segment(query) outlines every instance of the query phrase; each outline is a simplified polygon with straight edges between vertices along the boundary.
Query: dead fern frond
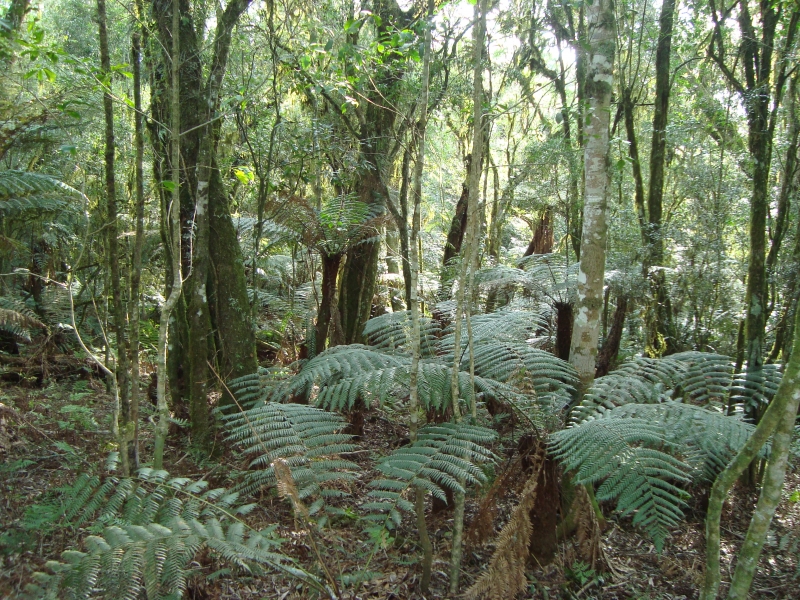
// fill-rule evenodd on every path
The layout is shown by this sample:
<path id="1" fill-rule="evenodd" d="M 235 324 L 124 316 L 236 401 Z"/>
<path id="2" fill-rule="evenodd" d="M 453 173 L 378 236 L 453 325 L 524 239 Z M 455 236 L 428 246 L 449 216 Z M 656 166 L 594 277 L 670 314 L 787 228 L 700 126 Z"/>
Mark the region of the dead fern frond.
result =
<path id="1" fill-rule="evenodd" d="M 495 551 L 491 558 L 489 567 L 465 593 L 465 598 L 472 599 L 504 600 L 513 597 L 526 586 L 525 568 L 529 554 L 529 544 L 532 531 L 530 513 L 536 501 L 538 481 L 545 462 L 545 452 L 541 448 L 534 457 L 534 466 L 522 492 L 519 503 L 498 536 Z"/>
<path id="2" fill-rule="evenodd" d="M 277 488 L 279 496 L 284 499 L 289 499 L 292 505 L 295 515 L 301 517 L 307 521 L 310 517 L 309 510 L 302 501 L 299 493 L 294 481 L 290 468 L 284 459 L 277 459 L 272 464 L 277 482 Z"/>
<path id="3" fill-rule="evenodd" d="M 596 568 L 597 562 L 603 553 L 600 544 L 601 527 L 594 509 L 584 486 L 577 486 L 575 502 L 577 503 L 576 533 L 578 552 L 581 560 L 589 564 L 592 569 Z"/>

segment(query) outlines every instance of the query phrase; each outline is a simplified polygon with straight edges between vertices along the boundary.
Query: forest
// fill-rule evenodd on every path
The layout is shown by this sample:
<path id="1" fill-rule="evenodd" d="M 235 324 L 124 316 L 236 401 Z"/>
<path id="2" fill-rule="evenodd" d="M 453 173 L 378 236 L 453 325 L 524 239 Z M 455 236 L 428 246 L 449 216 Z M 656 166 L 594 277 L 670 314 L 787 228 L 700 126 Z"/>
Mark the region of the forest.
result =
<path id="1" fill-rule="evenodd" d="M 0 0 L 0 598 L 215 599 L 689 599 L 800 598 L 800 1 L 782 0 Z"/>

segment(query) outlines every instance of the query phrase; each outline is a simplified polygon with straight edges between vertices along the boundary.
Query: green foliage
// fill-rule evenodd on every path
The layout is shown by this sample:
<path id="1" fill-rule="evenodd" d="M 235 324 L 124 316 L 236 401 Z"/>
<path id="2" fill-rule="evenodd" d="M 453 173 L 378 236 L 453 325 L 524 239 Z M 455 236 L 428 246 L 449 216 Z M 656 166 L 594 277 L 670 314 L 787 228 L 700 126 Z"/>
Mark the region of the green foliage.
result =
<path id="1" fill-rule="evenodd" d="M 410 352 L 411 333 L 412 325 L 409 311 L 397 311 L 372 318 L 365 325 L 364 334 L 370 346 L 388 352 Z M 420 340 L 420 348 L 421 356 L 428 357 L 435 355 L 437 341 L 442 332 L 438 322 L 430 318 L 420 317 L 420 324 L 421 335 Z"/>
<path id="2" fill-rule="evenodd" d="M 437 425 L 429 425 L 419 429 L 417 441 L 413 444 L 400 447 L 378 462 L 377 467 L 384 477 L 371 481 L 370 486 L 374 488 L 369 494 L 374 500 L 363 505 L 370 513 L 366 518 L 377 523 L 377 529 L 392 529 L 400 524 L 402 517 L 400 511 L 410 512 L 414 510 L 413 503 L 406 498 L 407 492 L 413 487 L 421 488 L 441 500 L 446 501 L 445 489 L 464 492 L 466 484 L 481 485 L 488 481 L 481 466 L 496 459 L 493 453 L 483 447 L 496 439 L 496 434 L 492 429 L 464 424 L 445 423 Z"/>
<path id="3" fill-rule="evenodd" d="M 325 507 L 325 499 L 344 495 L 341 490 L 329 487 L 332 482 L 352 479 L 352 472 L 359 470 L 359 465 L 341 458 L 339 454 L 353 451 L 358 448 L 351 442 L 352 436 L 341 432 L 347 424 L 340 415 L 305 405 L 268 402 L 253 407 L 246 411 L 222 417 L 227 439 L 235 442 L 248 455 L 255 456 L 249 465 L 255 469 L 246 473 L 243 482 L 238 488 L 242 492 L 251 493 L 265 486 L 274 487 L 276 483 L 272 462 L 282 457 L 290 468 L 301 499 L 314 498 L 308 510 L 312 516 Z"/>
<path id="4" fill-rule="evenodd" d="M 617 511 L 624 515 L 633 514 L 633 523 L 642 527 L 652 538 L 660 551 L 671 527 L 675 527 L 681 518 L 685 492 L 678 486 L 692 481 L 710 481 L 735 455 L 750 435 L 754 427 L 737 419 L 702 407 L 671 401 L 658 404 L 642 404 L 630 403 L 612 408 L 598 407 L 592 414 L 570 428 L 554 433 L 552 437 L 552 450 L 567 469 L 575 471 L 575 484 L 601 483 L 596 495 L 598 500 L 617 500 Z"/>
<path id="5" fill-rule="evenodd" d="M 6 217 L 19 217 L 27 213 L 50 213 L 67 208 L 68 204 L 64 196 L 81 196 L 80 192 L 69 186 L 49 176 L 37 173 L 14 170 L 0 171 L 0 214 Z"/>
<path id="6" fill-rule="evenodd" d="M 648 403 L 653 404 L 680 398 L 699 405 L 742 405 L 751 402 L 763 403 L 772 398 L 780 382 L 781 372 L 777 365 L 766 365 L 755 377 L 744 374 L 733 375 L 733 364 L 730 358 L 716 354 L 693 352 L 685 352 L 658 359 L 639 357 L 625 363 L 615 371 L 595 380 L 572 415 L 573 421 L 580 422 L 591 416 L 602 407 L 609 409 L 629 403 Z"/>
<path id="7" fill-rule="evenodd" d="M 81 475 L 74 484 L 63 489 L 60 500 L 62 524 L 76 527 L 87 526 L 94 534 L 84 538 L 85 551 L 66 550 L 60 560 L 47 562 L 48 573 L 39 573 L 27 592 L 35 598 L 83 598 L 98 594 L 113 598 L 158 598 L 183 596 L 192 575 L 191 560 L 205 548 L 216 558 L 242 571 L 260 575 L 265 570 L 278 571 L 299 579 L 312 588 L 325 592 L 325 587 L 317 578 L 294 565 L 290 559 L 276 551 L 280 544 L 273 527 L 260 531 L 248 527 L 241 518 L 256 507 L 238 504 L 238 495 L 222 488 L 208 489 L 208 481 L 193 481 L 187 478 L 170 478 L 166 472 L 142 469 L 136 478 L 122 478 Z"/>
<path id="8" fill-rule="evenodd" d="M 46 327 L 26 304 L 15 298 L 4 296 L 0 296 L 0 331 L 4 331 L 24 341 L 30 341 L 31 329 L 46 329 Z"/>

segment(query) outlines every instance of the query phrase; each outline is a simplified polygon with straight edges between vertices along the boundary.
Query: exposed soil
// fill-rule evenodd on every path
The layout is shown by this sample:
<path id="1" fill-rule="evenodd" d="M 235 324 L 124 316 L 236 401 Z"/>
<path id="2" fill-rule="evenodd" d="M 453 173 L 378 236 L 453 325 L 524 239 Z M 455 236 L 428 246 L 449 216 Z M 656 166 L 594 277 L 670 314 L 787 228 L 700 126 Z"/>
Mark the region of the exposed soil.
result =
<path id="1" fill-rule="evenodd" d="M 36 528 L 36 509 L 59 487 L 72 481 L 81 470 L 99 470 L 111 448 L 109 426 L 111 399 L 102 381 L 82 371 L 48 385 L 3 383 L 0 389 L 0 578 L 0 598 L 19 598 L 36 571 L 44 570 L 45 560 L 57 558 L 81 536 L 60 527 L 46 533 Z M 594 570 L 580 560 L 574 539 L 560 542 L 551 563 L 543 567 L 533 564 L 529 573 L 531 585 L 526 598 L 665 599 L 697 599 L 703 573 L 704 555 L 703 520 L 706 500 L 703 490 L 694 491 L 684 526 L 674 531 L 660 556 L 650 542 L 631 527 L 629 520 L 615 518 L 611 507 L 603 507 L 609 521 L 601 537 L 602 556 Z M 326 529 L 312 533 L 330 572 L 346 575 L 342 591 L 345 598 L 400 599 L 423 598 L 417 591 L 420 568 L 413 521 L 406 517 L 389 547 L 376 550 L 357 520 L 358 506 L 366 500 L 376 458 L 407 442 L 407 431 L 376 412 L 365 414 L 360 451 L 347 456 L 364 468 L 355 481 L 342 487 L 349 495 L 339 507 L 355 509 Z M 752 598 L 800 598 L 798 563 L 800 535 L 800 503 L 789 501 L 790 492 L 800 489 L 800 461 L 793 456 L 787 483 L 752 589 Z M 196 577 L 188 597 L 199 599 L 289 599 L 314 597 L 281 575 L 253 578 L 238 573 L 234 578 L 208 580 Z M 305 525 L 296 522 L 288 504 L 268 490 L 256 497 L 259 507 L 247 518 L 256 529 L 277 522 L 284 544 L 280 549 L 314 573 L 320 571 Z M 213 460 L 194 454 L 181 432 L 170 439 L 166 463 L 174 476 L 207 477 L 216 486 L 230 486 L 237 471 L 246 468 L 247 461 L 219 443 Z M 738 488 L 726 505 L 723 516 L 722 561 L 723 582 L 730 581 L 736 553 L 746 531 L 757 495 Z M 446 509 L 427 517 L 434 550 L 433 579 L 428 599 L 447 597 L 452 510 Z M 492 534 L 487 542 L 468 545 L 464 554 L 462 589 L 466 589 L 480 574 L 492 557 Z M 494 507 L 493 531 L 498 532 L 513 510 L 518 480 L 503 484 Z M 195 566 L 199 575 L 213 573 L 220 565 L 201 553 Z M 142 457 L 152 456 L 150 424 L 145 421 L 142 434 Z M 469 496 L 467 506 L 467 525 L 478 516 L 481 496 Z M 510 456 L 498 445 L 496 454 Z M 361 584 L 355 579 L 369 571 Z"/>

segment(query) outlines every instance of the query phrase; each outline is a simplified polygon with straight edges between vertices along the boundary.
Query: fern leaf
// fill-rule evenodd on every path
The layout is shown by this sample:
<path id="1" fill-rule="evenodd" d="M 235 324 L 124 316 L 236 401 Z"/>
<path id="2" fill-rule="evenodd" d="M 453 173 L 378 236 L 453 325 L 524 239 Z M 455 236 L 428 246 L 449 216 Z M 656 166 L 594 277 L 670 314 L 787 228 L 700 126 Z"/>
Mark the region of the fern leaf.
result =
<path id="1" fill-rule="evenodd" d="M 413 487 L 418 487 L 442 500 L 446 498 L 445 489 L 464 492 L 463 484 L 482 485 L 487 480 L 480 465 L 495 461 L 495 455 L 483 446 L 497 438 L 494 431 L 483 427 L 451 423 L 428 425 L 419 430 L 417 441 L 412 445 L 401 447 L 379 461 L 376 467 L 384 477 L 371 482 L 372 489 L 368 495 L 376 500 L 362 506 L 370 512 L 367 519 L 381 523 L 384 528 L 393 529 L 400 519 L 400 511 L 411 512 L 414 505 L 403 496 Z"/>

